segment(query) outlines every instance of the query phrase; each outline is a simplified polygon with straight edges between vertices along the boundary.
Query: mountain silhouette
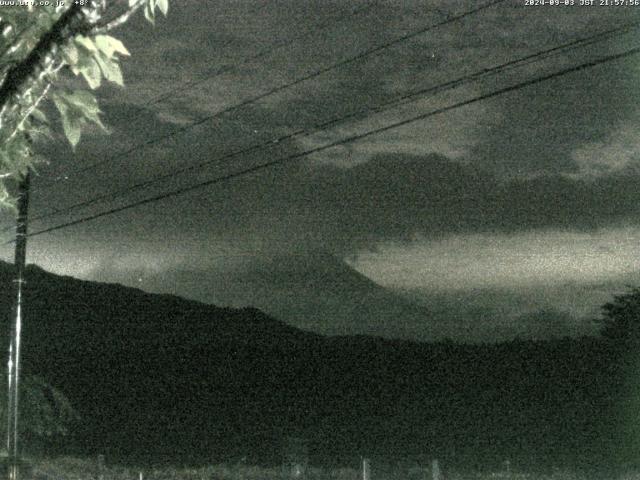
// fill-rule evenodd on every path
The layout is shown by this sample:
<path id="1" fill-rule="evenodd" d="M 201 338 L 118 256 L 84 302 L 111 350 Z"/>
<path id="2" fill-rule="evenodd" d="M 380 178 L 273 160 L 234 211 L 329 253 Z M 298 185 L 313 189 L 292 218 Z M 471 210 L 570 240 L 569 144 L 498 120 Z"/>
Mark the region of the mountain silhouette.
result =
<path id="1" fill-rule="evenodd" d="M 308 439 L 312 463 L 349 465 L 365 454 L 380 464 L 404 458 L 438 458 L 458 466 L 491 468 L 508 458 L 520 466 L 570 465 L 601 460 L 621 443 L 609 442 L 617 399 L 627 399 L 616 357 L 605 342 L 593 337 L 547 341 L 521 341 L 484 345 L 458 345 L 448 340 L 431 344 L 358 335 L 328 337 L 297 329 L 254 308 L 222 308 L 170 295 L 150 294 L 134 288 L 58 276 L 29 265 L 24 295 L 23 360 L 24 373 L 38 375 L 65 394 L 79 415 L 72 443 L 57 446 L 60 452 L 105 453 L 112 458 L 198 458 L 210 464 L 246 457 L 248 462 L 274 464 L 283 460 L 283 447 L 292 436 Z M 8 319 L 11 302 L 11 266 L 0 263 L 0 307 Z M 285 264 L 295 283 L 303 284 L 306 275 Z M 6 322 L 0 334 L 7 345 Z"/>
<path id="2" fill-rule="evenodd" d="M 207 271 L 182 269 L 157 273 L 142 270 L 134 274 L 130 272 L 108 277 L 113 280 L 134 285 L 138 276 L 142 277 L 147 290 L 159 293 L 178 292 L 184 297 L 210 304 L 240 306 L 250 305 L 301 329 L 331 335 L 362 334 L 377 335 L 394 338 L 438 340 L 451 335 L 455 326 L 435 321 L 429 310 L 374 282 L 331 254 L 316 251 L 312 253 L 267 255 L 253 257 L 238 266 Z"/>

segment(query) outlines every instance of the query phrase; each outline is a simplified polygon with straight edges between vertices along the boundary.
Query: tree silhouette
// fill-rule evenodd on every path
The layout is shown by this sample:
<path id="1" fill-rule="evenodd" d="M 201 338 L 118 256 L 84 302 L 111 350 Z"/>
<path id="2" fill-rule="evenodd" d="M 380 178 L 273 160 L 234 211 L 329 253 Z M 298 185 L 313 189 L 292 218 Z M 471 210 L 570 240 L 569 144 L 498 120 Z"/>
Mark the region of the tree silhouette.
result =
<path id="1" fill-rule="evenodd" d="M 600 322 L 603 326 L 601 330 L 601 334 L 604 338 L 621 345 L 636 345 L 640 344 L 640 287 L 634 287 L 630 292 L 623 294 L 615 295 L 612 301 L 607 303 L 602 306 L 602 318 Z"/>
<path id="2" fill-rule="evenodd" d="M 26 375 L 20 385 L 21 407 L 21 415 L 24 421 L 20 422 L 20 434 L 31 453 L 35 450 L 53 446 L 60 442 L 64 436 L 69 436 L 80 417 L 64 394 L 40 377 L 32 375 Z M 7 396 L 5 383 L 0 388 L 3 393 L 0 397 L 0 418 L 6 418 Z M 6 422 L 0 422 L 1 439 L 6 435 Z M 0 377 L 7 378 L 5 369 L 0 369 Z M 7 452 L 4 446 L 0 450 L 0 456 L 5 456 Z"/>

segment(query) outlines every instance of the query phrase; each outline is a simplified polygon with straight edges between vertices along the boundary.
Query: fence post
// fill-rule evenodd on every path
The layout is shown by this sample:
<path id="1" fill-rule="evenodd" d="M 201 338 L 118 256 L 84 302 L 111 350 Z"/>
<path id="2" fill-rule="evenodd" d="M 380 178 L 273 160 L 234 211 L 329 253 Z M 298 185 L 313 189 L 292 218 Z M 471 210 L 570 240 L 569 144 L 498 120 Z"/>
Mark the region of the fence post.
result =
<path id="1" fill-rule="evenodd" d="M 363 458 L 362 461 L 362 480 L 371 480 L 371 473 L 370 460 L 367 458 Z"/>
<path id="2" fill-rule="evenodd" d="M 97 474 L 98 480 L 104 480 L 105 460 L 105 455 L 101 454 L 100 453 L 97 457 Z"/>
<path id="3" fill-rule="evenodd" d="M 441 480 L 441 473 L 438 460 L 434 459 L 432 462 L 432 480 Z"/>
<path id="4" fill-rule="evenodd" d="M 508 459 L 503 462 L 503 464 L 505 472 L 508 476 L 511 474 L 511 463 Z"/>

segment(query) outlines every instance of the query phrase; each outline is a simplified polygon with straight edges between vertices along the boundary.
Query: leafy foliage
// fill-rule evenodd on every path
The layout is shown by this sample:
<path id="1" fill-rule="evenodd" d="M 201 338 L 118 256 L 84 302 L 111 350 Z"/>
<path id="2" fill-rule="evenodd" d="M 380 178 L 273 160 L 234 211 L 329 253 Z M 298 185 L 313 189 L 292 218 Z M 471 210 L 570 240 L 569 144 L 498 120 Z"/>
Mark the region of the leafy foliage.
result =
<path id="1" fill-rule="evenodd" d="M 602 336 L 621 345 L 637 345 L 640 341 L 640 288 L 636 287 L 629 292 L 624 294 L 614 296 L 613 301 L 607 303 L 602 307 L 603 315 L 601 322 L 603 326 L 601 332 Z"/>
<path id="2" fill-rule="evenodd" d="M 102 123 L 99 114 L 101 113 L 96 99 L 91 93 L 83 90 L 77 90 L 79 91 L 55 93 L 52 95 L 52 99 L 60 114 L 65 135 L 74 148 L 79 142 L 82 130 L 89 122 L 96 124 L 106 131 L 106 127 Z"/>
<path id="3" fill-rule="evenodd" d="M 155 9 L 157 8 L 166 16 L 168 12 L 168 0 L 150 0 L 145 6 L 145 16 L 151 23 L 155 23 Z"/>
<path id="4" fill-rule="evenodd" d="M 92 91 L 103 85 L 103 80 L 122 87 L 124 82 L 120 64 L 122 57 L 131 55 L 123 43 L 106 32 L 123 23 L 139 8 L 144 8 L 145 17 L 154 24 L 156 9 L 165 15 L 168 11 L 168 0 L 128 0 L 128 8 L 111 22 L 99 22 L 101 15 L 107 17 L 107 6 L 119 7 L 117 0 L 96 2 L 96 10 L 86 15 L 86 24 L 72 31 L 51 47 L 43 58 L 38 57 L 34 67 L 34 52 L 74 7 L 54 6 L 5 6 L 0 13 L 0 89 L 11 82 L 11 72 L 32 67 L 33 72 L 23 84 L 15 85 L 17 93 L 0 106 L 0 208 L 12 205 L 13 200 L 7 187 L 7 180 L 17 180 L 44 159 L 32 153 L 39 140 L 51 138 L 51 125 L 39 105 L 52 89 L 51 98 L 59 114 L 64 134 L 74 150 L 86 129 L 93 125 L 107 132 L 100 117 L 102 112 Z M 84 80 L 86 87 L 82 88 L 81 83 L 66 80 L 70 73 Z M 92 3 L 87 1 L 87 10 Z"/>
<path id="5" fill-rule="evenodd" d="M 65 395 L 38 376 L 26 375 L 20 383 L 20 393 L 21 437 L 28 439 L 28 444 L 45 443 L 49 440 L 53 440 L 70 434 L 71 426 L 80 418 Z M 6 418 L 6 389 L 2 388 L 0 392 L 0 414 L 1 418 Z M 0 422 L 0 431 L 4 437 L 6 426 L 5 422 Z M 2 378 L 7 378 L 5 373 Z M 3 382 L 3 387 L 7 385 Z"/>

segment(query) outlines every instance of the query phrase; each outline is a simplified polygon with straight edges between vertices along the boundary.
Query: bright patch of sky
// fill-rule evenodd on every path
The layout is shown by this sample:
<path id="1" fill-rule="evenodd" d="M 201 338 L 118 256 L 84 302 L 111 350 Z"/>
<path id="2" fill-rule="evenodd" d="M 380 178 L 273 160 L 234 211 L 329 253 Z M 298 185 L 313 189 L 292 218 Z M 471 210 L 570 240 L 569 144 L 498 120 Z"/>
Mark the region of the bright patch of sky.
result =
<path id="1" fill-rule="evenodd" d="M 373 253 L 361 253 L 350 263 L 359 271 L 379 283 L 390 287 L 444 291 L 483 288 L 497 288 L 504 289 L 539 286 L 572 282 L 585 283 L 613 280 L 640 270 L 640 229 L 636 227 L 606 230 L 590 233 L 548 231 L 525 232 L 512 235 L 468 235 L 454 236 L 432 241 L 419 241 L 410 245 L 386 244 Z"/>

